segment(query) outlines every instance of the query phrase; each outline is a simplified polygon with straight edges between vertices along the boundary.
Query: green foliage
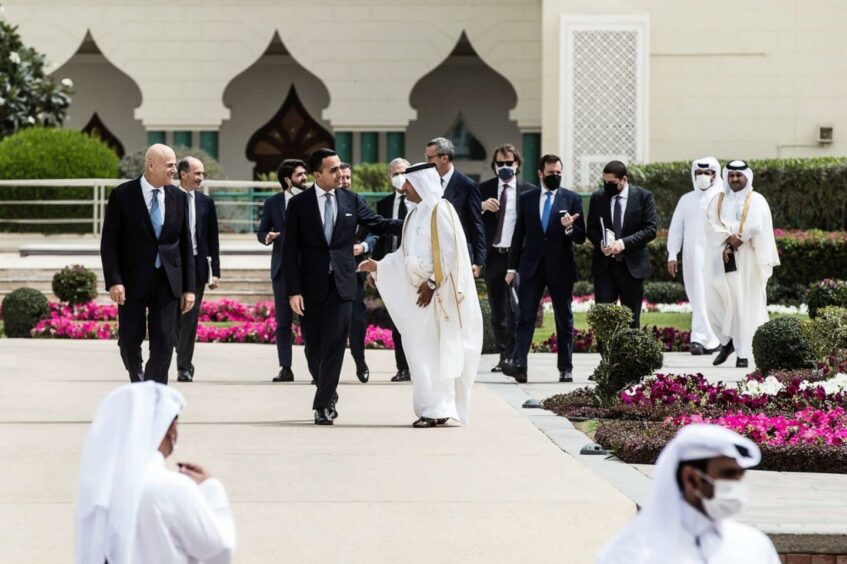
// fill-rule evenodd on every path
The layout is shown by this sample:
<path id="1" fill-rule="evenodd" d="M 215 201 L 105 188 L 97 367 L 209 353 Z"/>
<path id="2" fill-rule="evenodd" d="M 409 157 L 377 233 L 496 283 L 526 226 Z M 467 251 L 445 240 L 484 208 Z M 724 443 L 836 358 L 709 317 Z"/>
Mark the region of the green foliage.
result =
<path id="1" fill-rule="evenodd" d="M 578 297 L 586 296 L 594 294 L 594 285 L 590 282 L 586 280 L 580 280 L 574 283 L 573 290 L 573 296 Z"/>
<path id="2" fill-rule="evenodd" d="M 114 178 L 118 170 L 118 158 L 112 150 L 102 142 L 78 131 L 38 127 L 20 131 L 0 141 L 0 179 L 21 179 Z M 90 187 L 49 188 L 45 187 L 0 187 L 0 217 L 7 219 L 29 219 L 70 218 L 89 219 L 93 216 L 91 204 L 30 205 L 3 205 L 2 200 L 30 200 L 34 201 L 57 200 L 92 200 L 93 192 Z M 20 223 L 16 224 L 0 224 L 0 228 L 8 231 L 29 232 L 91 232 L 91 224 L 51 224 Z"/>
<path id="3" fill-rule="evenodd" d="M 89 302 L 96 298 L 97 294 L 96 284 L 97 280 L 95 272 L 86 268 L 81 265 L 71 265 L 64 268 L 55 274 L 52 281 L 52 289 L 54 294 L 62 301 L 67 303 L 72 306 Z"/>
<path id="4" fill-rule="evenodd" d="M 769 321 L 758 328 L 753 339 L 753 353 L 756 365 L 764 375 L 773 370 L 784 369 L 788 370 L 812 367 L 815 356 L 804 332 L 802 322 L 794 317 L 780 317 Z"/>
<path id="5" fill-rule="evenodd" d="M 351 189 L 358 192 L 389 192 L 393 190 L 391 183 L 388 176 L 388 167 L 387 163 L 363 163 L 352 166 Z"/>
<path id="6" fill-rule="evenodd" d="M 45 74 L 45 57 L 34 49 L 24 45 L 16 27 L 0 17 L 0 138 L 10 135 L 14 132 L 34 126 L 60 126 L 64 120 L 71 101 L 70 96 L 72 85 L 70 79 L 63 79 L 59 82 Z"/>
<path id="7" fill-rule="evenodd" d="M 30 338 L 30 332 L 40 320 L 49 317 L 50 309 L 48 300 L 40 291 L 30 288 L 18 288 L 7 295 L 2 302 L 2 312 L 5 336 L 12 338 Z"/>
<path id="8" fill-rule="evenodd" d="M 207 179 L 226 179 L 225 171 L 215 158 L 203 150 L 197 147 L 188 148 L 183 146 L 173 148 L 176 155 L 177 161 L 187 156 L 192 156 L 200 160 L 204 165 Z M 132 153 L 127 153 L 120 161 L 120 177 L 126 179 L 139 177 L 143 174 L 145 165 L 144 158 L 147 149 L 143 149 Z M 270 180 L 277 181 L 275 173 Z M 173 182 L 178 183 L 178 177 Z"/>
<path id="9" fill-rule="evenodd" d="M 596 393 L 602 404 L 607 406 L 614 402 L 620 391 L 641 381 L 663 365 L 663 358 L 662 347 L 657 339 L 639 329 L 626 327 L 618 330 L 607 343 L 605 356 L 594 373 L 596 384 Z"/>
<path id="10" fill-rule="evenodd" d="M 590 307 L 587 313 L 587 320 L 590 328 L 601 343 L 608 343 L 614 334 L 620 330 L 629 326 L 633 320 L 633 315 L 630 309 L 625 306 L 614 304 L 604 304 L 595 304 Z"/>
<path id="11" fill-rule="evenodd" d="M 819 310 L 828 306 L 847 307 L 847 282 L 841 280 L 825 279 L 811 285 L 807 295 L 807 301 L 810 317 L 815 318 Z"/>
<path id="12" fill-rule="evenodd" d="M 648 302 L 655 303 L 672 304 L 684 301 L 688 301 L 684 285 L 677 282 L 648 282 L 644 284 L 644 297 Z"/>
<path id="13" fill-rule="evenodd" d="M 812 349 L 815 359 L 823 359 L 831 355 L 842 355 L 847 349 L 847 308 L 841 307 L 827 306 L 817 311 L 817 316 L 803 324 L 804 332 Z"/>
<path id="14" fill-rule="evenodd" d="M 482 354 L 493 354 L 498 352 L 497 350 L 493 327 L 491 321 L 491 312 L 490 305 L 486 299 L 480 299 L 480 305 L 483 321 L 483 337 Z"/>
<path id="15" fill-rule="evenodd" d="M 748 161 L 754 173 L 754 186 L 767 200 L 773 215 L 774 225 L 784 229 L 809 229 L 840 230 L 847 229 L 847 158 L 839 157 L 795 158 L 752 160 Z M 651 190 L 655 196 L 660 226 L 667 226 L 680 196 L 692 190 L 689 162 L 672 162 L 630 166 L 630 181 Z"/>

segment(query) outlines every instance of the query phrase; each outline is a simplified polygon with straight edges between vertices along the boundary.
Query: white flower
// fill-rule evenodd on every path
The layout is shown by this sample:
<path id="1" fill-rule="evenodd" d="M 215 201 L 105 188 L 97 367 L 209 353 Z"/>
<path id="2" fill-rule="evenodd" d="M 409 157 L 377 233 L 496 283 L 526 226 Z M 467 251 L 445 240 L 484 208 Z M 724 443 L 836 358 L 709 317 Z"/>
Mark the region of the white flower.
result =
<path id="1" fill-rule="evenodd" d="M 21 63 L 21 58 L 20 56 L 17 52 L 13 51 L 9 54 L 9 59 L 12 63 L 16 65 Z"/>
<path id="2" fill-rule="evenodd" d="M 69 78 L 64 78 L 60 81 L 62 85 L 68 88 L 73 88 L 73 81 Z"/>
<path id="3" fill-rule="evenodd" d="M 799 314 L 804 315 L 808 315 L 808 307 L 805 303 L 798 306 L 788 306 L 776 304 L 771 304 L 767 306 L 767 310 L 769 313 L 773 313 L 785 315 L 794 315 Z"/>
<path id="4" fill-rule="evenodd" d="M 739 384 L 739 391 L 741 394 L 756 397 L 764 395 L 773 396 L 777 394 L 783 389 L 783 385 L 779 380 L 772 376 L 768 376 L 763 382 L 752 380 L 745 382 Z"/>
<path id="5" fill-rule="evenodd" d="M 656 304 L 656 311 L 663 313 L 691 313 L 692 309 L 689 303 L 685 302 L 673 304 Z"/>
<path id="6" fill-rule="evenodd" d="M 1 106 L 5 105 L 6 99 L 2 97 L 0 97 L 0 106 Z"/>
<path id="7" fill-rule="evenodd" d="M 30 116 L 27 118 L 27 122 L 30 124 L 35 124 L 36 122 L 35 118 L 32 116 Z"/>

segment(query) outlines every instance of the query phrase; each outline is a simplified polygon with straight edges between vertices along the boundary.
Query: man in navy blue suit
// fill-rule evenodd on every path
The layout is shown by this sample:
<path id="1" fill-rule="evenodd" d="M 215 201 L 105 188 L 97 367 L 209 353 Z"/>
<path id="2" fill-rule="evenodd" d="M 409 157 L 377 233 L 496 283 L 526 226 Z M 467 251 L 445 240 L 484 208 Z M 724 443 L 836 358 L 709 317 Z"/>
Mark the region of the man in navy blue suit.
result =
<path id="1" fill-rule="evenodd" d="M 444 137 L 437 137 L 428 142 L 425 151 L 426 162 L 436 164 L 437 169 L 444 191 L 443 197 L 451 202 L 459 217 L 468 242 L 469 254 L 471 258 L 474 277 L 480 276 L 481 268 L 485 263 L 486 249 L 485 232 L 482 217 L 480 191 L 477 183 L 455 169 L 453 163 L 455 151 L 453 143 Z"/>
<path id="2" fill-rule="evenodd" d="M 282 236 L 285 231 L 285 214 L 288 203 L 294 195 L 306 188 L 307 171 L 306 163 L 298 159 L 285 159 L 276 172 L 282 191 L 267 199 L 264 204 L 260 224 L 256 232 L 259 242 L 265 245 L 273 245 L 270 272 L 274 297 L 276 325 L 276 345 L 280 372 L 273 378 L 273 382 L 290 382 L 294 380 L 292 368 L 292 331 L 293 316 L 288 300 L 282 268 Z"/>
<path id="3" fill-rule="evenodd" d="M 557 155 L 548 154 L 541 157 L 538 167 L 538 176 L 543 188 L 534 188 L 521 194 L 518 199 L 518 215 L 512 240 L 506 283 L 512 285 L 517 278 L 520 315 L 517 326 L 515 348 L 512 362 L 503 364 L 503 373 L 524 384 L 527 379 L 527 359 L 534 332 L 538 308 L 544 289 L 548 289 L 552 301 L 558 340 L 558 353 L 557 362 L 560 382 L 572 382 L 572 357 L 573 319 L 571 306 L 573 285 L 578 276 L 573 250 L 574 244 L 582 244 L 586 238 L 581 197 L 574 192 L 560 186 L 562 174 L 562 161 Z"/>
<path id="4" fill-rule="evenodd" d="M 290 199 L 286 213 L 286 231 L 283 240 L 282 269 L 291 309 L 301 317 L 309 369 L 317 385 L 313 403 L 315 425 L 331 425 L 337 416 L 337 389 L 351 318 L 353 301 L 357 293 L 356 261 L 353 252 L 358 226 L 363 226 L 375 234 L 390 233 L 401 236 L 403 221 L 383 218 L 370 209 L 364 199 L 354 192 L 340 189 L 342 172 L 340 160 L 336 152 L 329 149 L 317 149 L 309 156 L 309 167 L 315 179 L 315 185 Z"/>

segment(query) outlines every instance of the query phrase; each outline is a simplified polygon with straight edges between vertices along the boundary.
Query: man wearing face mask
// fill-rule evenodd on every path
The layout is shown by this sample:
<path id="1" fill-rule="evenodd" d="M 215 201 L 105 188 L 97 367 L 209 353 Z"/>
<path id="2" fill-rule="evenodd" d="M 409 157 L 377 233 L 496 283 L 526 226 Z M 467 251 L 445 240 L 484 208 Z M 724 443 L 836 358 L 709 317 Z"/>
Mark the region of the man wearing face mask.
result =
<path id="1" fill-rule="evenodd" d="M 672 217 L 667 240 L 668 258 L 668 272 L 673 277 L 677 276 L 679 251 L 683 250 L 683 262 L 685 266 L 683 276 L 686 293 L 692 309 L 691 338 L 690 351 L 692 355 L 711 354 L 718 347 L 719 342 L 713 331 L 709 322 L 706 304 L 705 275 L 706 237 L 706 211 L 710 202 L 723 188 L 720 165 L 715 157 L 708 157 L 692 162 L 691 173 L 694 190 L 682 196 L 679 201 Z"/>
<path id="2" fill-rule="evenodd" d="M 762 532 L 733 520 L 747 501 L 746 485 L 743 480 L 746 469 L 756 466 L 760 460 L 760 451 L 756 444 L 732 431 L 716 425 L 693 424 L 683 428 L 659 456 L 653 476 L 653 485 L 650 499 L 633 520 L 600 554 L 597 564 L 778 564 L 780 560 L 772 543 Z"/>
<path id="3" fill-rule="evenodd" d="M 733 351 L 737 354 L 736 367 L 748 367 L 754 335 L 759 326 L 768 321 L 766 287 L 773 270 L 780 262 L 775 240 L 771 213 L 765 197 L 753 190 L 753 172 L 745 161 L 735 160 L 727 164 L 723 173 L 725 188 L 709 203 L 707 219 L 709 243 L 707 249 L 707 302 L 710 322 L 721 344 L 721 349 L 712 364 L 721 365 Z"/>
<path id="4" fill-rule="evenodd" d="M 644 280 L 652 273 L 647 245 L 657 235 L 657 217 L 654 197 L 649 191 L 628 183 L 626 166 L 621 161 L 611 161 L 603 168 L 603 189 L 592 194 L 590 202 L 587 234 L 594 247 L 592 262 L 592 273 L 594 277 L 595 298 L 598 303 L 619 303 L 630 308 L 633 314 L 632 328 L 639 328 Z"/>
<path id="5" fill-rule="evenodd" d="M 505 282 L 508 266 L 508 258 L 517 217 L 517 207 L 518 197 L 535 186 L 518 178 L 522 163 L 521 153 L 511 144 L 504 144 L 495 148 L 490 166 L 497 176 L 479 184 L 482 201 L 482 218 L 485 229 L 486 245 L 486 260 L 484 274 L 491 314 L 491 320 L 497 349 L 500 355 L 499 363 L 491 370 L 497 372 L 502 371 L 502 364 L 510 359 L 513 352 L 517 317 L 510 304 L 509 287 Z"/>

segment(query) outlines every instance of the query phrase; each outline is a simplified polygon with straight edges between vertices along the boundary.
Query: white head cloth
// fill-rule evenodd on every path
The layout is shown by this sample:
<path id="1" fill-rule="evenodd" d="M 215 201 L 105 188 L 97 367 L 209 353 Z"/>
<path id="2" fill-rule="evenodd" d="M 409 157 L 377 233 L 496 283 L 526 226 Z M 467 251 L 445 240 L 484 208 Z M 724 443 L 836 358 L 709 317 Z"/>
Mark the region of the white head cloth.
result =
<path id="1" fill-rule="evenodd" d="M 435 165 L 430 166 L 426 166 L 426 163 L 418 163 L 408 168 L 405 174 L 407 179 L 421 198 L 421 203 L 430 208 L 434 208 L 435 206 L 442 198 L 444 189 L 441 185 L 441 180 Z"/>
<path id="2" fill-rule="evenodd" d="M 100 404 L 84 443 L 80 473 L 80 482 L 76 522 L 76 564 L 103 564 L 107 559 L 110 564 L 130 564 L 133 553 L 136 531 L 137 511 L 148 465 L 174 419 L 186 404 L 183 396 L 175 389 L 150 381 L 124 385 L 110 393 Z"/>
<path id="3" fill-rule="evenodd" d="M 722 426 L 706 424 L 691 424 L 680 430 L 675 437 L 663 450 L 658 459 L 653 475 L 651 495 L 648 501 L 638 514 L 601 553 L 600 562 L 613 553 L 618 554 L 628 548 L 632 550 L 633 562 L 667 563 L 673 552 L 669 546 L 681 537 L 682 517 L 682 506 L 686 503 L 676 479 L 678 466 L 681 462 L 725 456 L 732 458 L 744 469 L 758 465 L 761 457 L 759 448 L 754 442 Z"/>
<path id="4" fill-rule="evenodd" d="M 737 160 L 728 162 L 724 169 L 722 177 L 724 185 L 724 191 L 727 193 L 731 192 L 731 188 L 729 187 L 728 174 L 730 170 L 742 172 L 747 178 L 747 184 L 742 191 L 743 192 L 747 190 L 753 190 L 753 171 L 745 161 Z"/>
<path id="5" fill-rule="evenodd" d="M 714 157 L 710 156 L 692 161 L 691 170 L 691 175 L 692 185 L 695 192 L 699 193 L 699 207 L 705 210 L 713 197 L 723 190 L 724 184 L 721 173 L 721 167 L 718 160 Z M 714 180 L 711 186 L 705 190 L 698 189 L 695 182 L 695 172 L 698 170 L 709 170 L 714 172 Z"/>

